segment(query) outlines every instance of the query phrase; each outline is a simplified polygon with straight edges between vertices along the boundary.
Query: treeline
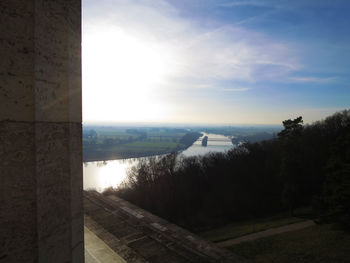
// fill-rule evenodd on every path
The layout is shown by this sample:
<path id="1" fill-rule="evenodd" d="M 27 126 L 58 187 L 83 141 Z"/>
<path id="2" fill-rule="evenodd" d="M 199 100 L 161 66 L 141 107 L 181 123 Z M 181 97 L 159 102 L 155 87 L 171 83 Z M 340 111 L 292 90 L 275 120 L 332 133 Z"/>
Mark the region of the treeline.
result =
<path id="1" fill-rule="evenodd" d="M 303 126 L 301 117 L 283 122 L 284 128 L 276 138 L 258 143 L 246 143 L 226 153 L 214 153 L 203 156 L 184 158 L 180 156 L 170 155 L 160 158 L 150 158 L 139 163 L 130 170 L 128 180 L 116 191 L 117 195 L 175 223 L 195 231 L 213 227 L 233 221 L 254 218 L 286 210 L 292 213 L 297 207 L 311 206 L 316 216 L 323 222 L 336 222 L 349 230 L 350 212 L 350 111 L 343 111 L 311 125 Z"/>
<path id="2" fill-rule="evenodd" d="M 232 138 L 232 143 L 234 144 L 238 144 L 243 142 L 247 142 L 252 143 L 259 142 L 265 140 L 269 140 L 276 136 L 274 135 L 276 134 L 265 132 L 259 132 L 254 134 L 248 135 L 238 135 L 233 137 L 235 138 Z"/>

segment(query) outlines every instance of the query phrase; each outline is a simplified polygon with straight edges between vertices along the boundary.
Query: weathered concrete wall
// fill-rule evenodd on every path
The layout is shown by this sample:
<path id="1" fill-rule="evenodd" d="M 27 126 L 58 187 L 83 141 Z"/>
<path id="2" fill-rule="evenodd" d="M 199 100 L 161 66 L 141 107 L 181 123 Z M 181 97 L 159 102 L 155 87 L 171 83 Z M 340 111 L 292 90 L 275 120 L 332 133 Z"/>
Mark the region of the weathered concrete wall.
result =
<path id="1" fill-rule="evenodd" d="M 80 0 L 1 0 L 0 5 L 0 262 L 83 262 L 82 164 L 81 127 L 81 5 Z"/>

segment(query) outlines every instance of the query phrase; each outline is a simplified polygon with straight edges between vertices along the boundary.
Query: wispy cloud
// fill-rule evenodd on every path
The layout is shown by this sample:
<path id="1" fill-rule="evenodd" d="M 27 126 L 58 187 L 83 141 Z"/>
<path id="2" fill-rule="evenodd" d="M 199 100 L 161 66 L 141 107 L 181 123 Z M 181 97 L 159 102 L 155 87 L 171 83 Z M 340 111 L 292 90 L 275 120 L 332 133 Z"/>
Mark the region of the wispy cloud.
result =
<path id="1" fill-rule="evenodd" d="M 224 88 L 223 91 L 232 92 L 242 92 L 250 90 L 250 88 Z"/>
<path id="2" fill-rule="evenodd" d="M 249 5 L 258 6 L 266 6 L 266 3 L 264 1 L 260 1 L 252 0 L 251 1 L 247 0 L 248 1 L 232 1 L 224 3 L 220 3 L 219 5 L 224 7 L 228 7 L 243 6 L 251 6 Z"/>
<path id="3" fill-rule="evenodd" d="M 239 0 L 235 1 L 227 1 L 229 2 L 219 4 L 220 6 L 227 7 L 246 6 L 253 6 L 270 7 L 277 8 L 289 6 L 291 5 L 286 5 L 286 1 L 285 0 L 273 1 L 275 0 L 270 1 L 258 0 L 247 0 L 241 1 L 243 0 Z"/>
<path id="4" fill-rule="evenodd" d="M 229 0 L 224 3 L 220 3 L 217 5 L 226 7 L 245 6 L 260 6 L 277 8 L 286 9 L 291 9 L 299 7 L 308 6 L 308 7 L 313 6 L 330 6 L 334 5 L 334 0 L 321 0 L 323 1 L 316 0 L 300 1 L 278 0 Z M 337 0 L 336 2 L 340 4 L 343 2 L 346 4 L 347 0 Z"/>
<path id="5" fill-rule="evenodd" d="M 300 1 L 278 0 L 232 0 L 224 3 L 220 3 L 219 5 L 223 7 L 239 7 L 243 6 L 252 7 L 250 6 L 259 7 L 265 7 L 275 9 L 287 9 L 289 10 L 294 9 L 298 7 L 305 6 L 309 6 L 316 3 L 316 4 L 321 5 L 331 4 L 332 2 L 333 1 L 325 0 L 321 2 L 323 3 L 319 3 L 322 1 L 316 0 Z"/>
<path id="6" fill-rule="evenodd" d="M 300 67 L 294 48 L 288 44 L 273 40 L 257 32 L 251 31 L 236 25 L 225 25 L 215 28 L 205 28 L 192 21 L 179 16 L 177 10 L 164 1 L 158 0 L 153 1 L 107 0 L 104 5 L 94 4 L 91 0 L 87 2 L 92 7 L 88 9 L 90 21 L 86 21 L 88 28 L 92 28 L 98 24 L 98 28 L 111 26 L 118 27 L 135 38 L 162 46 L 172 54 L 169 67 L 173 70 L 174 77 L 203 80 L 204 84 L 208 80 L 232 79 L 254 82 L 273 76 L 277 79 L 284 77 L 290 72 Z M 101 22 L 101 13 L 103 9 L 103 18 Z M 99 18 L 94 21 L 94 17 Z"/>
<path id="7" fill-rule="evenodd" d="M 329 83 L 334 81 L 338 78 L 334 77 L 300 77 L 291 77 L 290 80 L 294 82 L 307 83 Z"/>
<path id="8" fill-rule="evenodd" d="M 281 119 L 279 111 L 269 109 L 274 97 L 279 97 L 286 83 L 294 85 L 301 83 L 328 83 L 336 80 L 335 77 L 323 77 L 306 76 L 305 67 L 306 59 L 301 56 L 304 45 L 294 46 L 288 39 L 246 26 L 245 21 L 240 24 L 226 22 L 202 23 L 191 16 L 184 17 L 169 1 L 157 0 L 100 0 L 84 0 L 83 52 L 87 51 L 87 44 L 96 33 L 99 52 L 94 53 L 93 62 L 85 63 L 89 57 L 84 55 L 84 104 L 91 112 L 84 111 L 85 116 L 92 115 L 98 119 L 96 108 L 105 107 L 104 115 L 114 118 L 117 114 L 124 115 L 126 111 L 132 111 L 134 119 L 144 118 L 147 108 L 149 119 L 157 119 L 155 113 L 160 112 L 168 118 L 183 119 L 190 115 L 195 119 L 210 116 L 202 113 L 203 108 L 212 111 L 213 121 L 217 121 L 217 113 L 226 114 L 227 120 L 237 118 L 232 116 L 233 108 L 241 113 L 242 119 L 247 118 L 246 111 L 251 109 L 251 120 L 255 120 L 253 116 L 263 108 L 270 114 L 275 112 L 277 119 Z M 264 19 L 264 15 L 274 11 L 280 7 L 279 1 L 227 1 L 226 6 L 260 5 L 269 7 L 262 14 L 248 19 Z M 254 91 L 270 87 L 268 95 Z M 155 74 L 151 69 L 155 65 L 161 74 Z M 140 73 L 144 67 L 143 74 L 133 74 L 132 69 L 137 69 Z M 95 106 L 97 100 L 103 102 L 99 107 Z M 152 79 L 152 86 L 144 84 Z M 165 104 L 163 108 L 157 104 L 155 102 Z M 123 74 L 127 70 L 131 69 L 131 73 Z M 169 105 L 167 114 L 164 107 Z M 109 91 L 115 90 L 113 97 Z M 208 107 L 208 101 L 214 106 Z M 105 73 L 98 77 L 98 72 Z M 103 49 L 108 45 L 108 51 Z M 109 62 L 107 68 L 105 60 Z M 246 92 L 254 88 L 253 92 Z M 282 104 L 281 108 L 288 106 Z M 132 49 L 129 43 L 133 43 Z M 301 77 L 296 76 L 299 72 Z"/>

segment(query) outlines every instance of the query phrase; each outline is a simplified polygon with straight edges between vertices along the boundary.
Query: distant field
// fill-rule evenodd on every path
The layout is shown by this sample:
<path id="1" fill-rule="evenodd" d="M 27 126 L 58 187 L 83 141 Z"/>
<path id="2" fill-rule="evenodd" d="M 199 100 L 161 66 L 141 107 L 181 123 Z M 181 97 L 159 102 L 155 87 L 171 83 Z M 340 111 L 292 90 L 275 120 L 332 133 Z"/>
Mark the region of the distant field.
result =
<path id="1" fill-rule="evenodd" d="M 137 149 L 140 148 L 144 148 L 157 149 L 155 148 L 162 149 L 172 149 L 177 147 L 178 145 L 178 143 L 167 141 L 138 141 L 136 142 L 128 143 L 122 146 L 124 147 Z"/>
<path id="2" fill-rule="evenodd" d="M 235 245 L 229 248 L 234 253 L 258 263 L 332 263 L 346 263 L 350 262 L 350 235 L 335 229 L 332 225 L 317 225 L 304 229 L 285 233 L 274 236 L 262 238 L 254 241 L 246 242 Z"/>
<path id="3" fill-rule="evenodd" d="M 193 143 L 200 135 L 198 132 L 191 132 L 187 130 L 174 128 L 148 128 L 108 127 L 90 126 L 83 129 L 83 157 L 84 161 L 92 161 L 118 159 L 164 154 L 174 152 L 185 149 Z"/>

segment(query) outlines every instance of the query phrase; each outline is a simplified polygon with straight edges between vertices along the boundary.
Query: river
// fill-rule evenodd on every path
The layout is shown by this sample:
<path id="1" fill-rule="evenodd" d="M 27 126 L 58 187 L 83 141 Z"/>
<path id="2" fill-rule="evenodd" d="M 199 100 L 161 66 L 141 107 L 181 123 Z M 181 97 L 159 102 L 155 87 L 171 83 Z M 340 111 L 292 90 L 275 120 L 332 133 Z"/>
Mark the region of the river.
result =
<path id="1" fill-rule="evenodd" d="M 85 162 L 83 166 L 84 190 L 88 190 L 93 189 L 101 192 L 105 189 L 109 187 L 118 187 L 121 182 L 126 178 L 128 168 L 137 163 L 140 158 L 130 158 L 132 159 L 111 160 L 107 161 Z M 210 152 L 224 152 L 235 146 L 232 143 L 230 138 L 222 135 L 214 134 L 209 134 L 202 132 L 203 136 L 201 137 L 193 144 L 188 148 L 182 152 L 183 155 L 188 157 L 190 156 L 203 155 Z M 202 146 L 202 139 L 204 136 L 208 136 L 208 141 L 207 146 Z"/>

